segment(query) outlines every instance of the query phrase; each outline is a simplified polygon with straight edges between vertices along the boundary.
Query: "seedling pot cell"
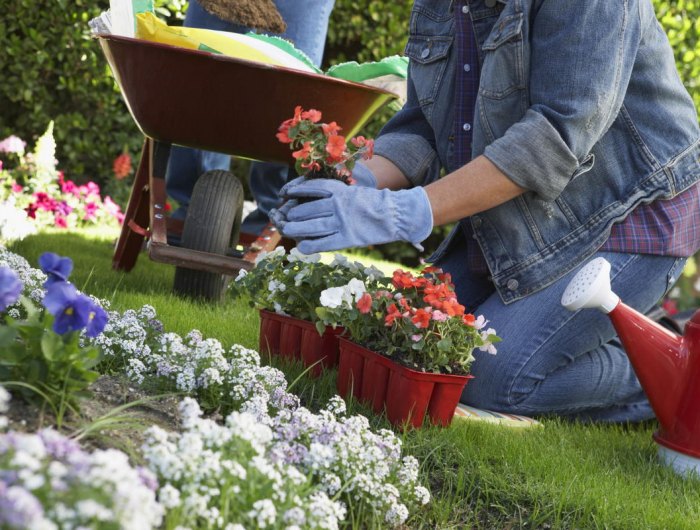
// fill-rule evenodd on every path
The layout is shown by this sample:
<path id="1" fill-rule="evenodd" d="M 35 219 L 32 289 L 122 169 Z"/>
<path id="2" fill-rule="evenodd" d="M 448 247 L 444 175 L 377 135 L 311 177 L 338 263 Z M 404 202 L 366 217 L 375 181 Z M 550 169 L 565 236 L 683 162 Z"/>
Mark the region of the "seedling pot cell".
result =
<path id="1" fill-rule="evenodd" d="M 319 335 L 314 323 L 301 319 L 264 310 L 260 310 L 260 325 L 259 346 L 260 352 L 283 356 L 292 359 L 302 360 L 305 366 L 312 367 L 310 373 L 314 376 L 319 376 L 324 369 L 338 365 L 338 336 L 343 332 L 343 328 L 335 328 L 327 327 L 323 335 Z"/>
<path id="2" fill-rule="evenodd" d="M 323 334 L 319 335 L 318 331 L 313 323 L 304 321 L 302 325 L 301 342 L 301 357 L 305 366 L 312 367 L 310 372 L 312 376 L 317 377 L 325 370 L 338 365 L 339 351 L 338 337 L 345 329 L 340 327 L 334 329 L 328 326 Z"/>
<path id="3" fill-rule="evenodd" d="M 416 428 L 421 427 L 427 413 L 431 423 L 443 426 L 449 425 L 463 390 L 471 375 L 461 376 L 419 372 L 405 367 L 379 354 L 343 338 L 339 338 L 340 354 L 337 388 L 342 397 L 353 396 L 363 402 L 370 404 L 375 413 L 380 413 L 385 410 L 388 418 L 393 425 L 400 426 L 407 425 Z"/>

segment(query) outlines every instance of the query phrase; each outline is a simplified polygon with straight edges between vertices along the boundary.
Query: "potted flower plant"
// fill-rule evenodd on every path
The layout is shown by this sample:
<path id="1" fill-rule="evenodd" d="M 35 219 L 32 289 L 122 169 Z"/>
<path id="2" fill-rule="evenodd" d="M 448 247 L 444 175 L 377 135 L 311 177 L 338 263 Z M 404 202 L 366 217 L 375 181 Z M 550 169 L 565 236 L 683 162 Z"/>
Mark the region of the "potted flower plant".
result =
<path id="1" fill-rule="evenodd" d="M 464 387 L 470 377 L 469 370 L 475 348 L 495 354 L 494 344 L 500 340 L 491 328 L 485 329 L 486 319 L 465 312 L 465 307 L 458 303 L 450 276 L 438 268 L 428 267 L 419 276 L 396 269 L 388 285 L 360 288 L 355 284 L 353 297 L 343 293 L 350 290 L 349 285 L 327 289 L 321 294 L 316 312 L 322 322 L 328 326 L 341 325 L 347 329 L 349 339 L 340 338 L 340 358 L 337 384 L 339 393 L 344 396 L 352 395 L 370 404 L 377 413 L 386 410 L 389 420 L 396 425 L 407 424 L 420 427 L 426 414 L 434 424 L 449 425 Z"/>
<path id="2" fill-rule="evenodd" d="M 261 319 L 259 345 L 260 352 L 300 359 L 308 366 L 313 366 L 311 373 L 318 376 L 323 368 L 337 365 L 338 355 L 338 336 L 343 328 L 326 326 L 319 318 L 316 311 L 322 291 L 330 287 L 356 283 L 360 285 L 375 285 L 385 276 L 379 269 L 351 261 L 338 253 L 329 264 L 322 262 L 320 254 L 304 255 L 294 248 L 287 254 L 283 247 L 278 247 L 273 252 L 260 254 L 252 271 L 241 271 L 231 286 L 234 295 L 247 295 L 251 305 L 259 310 Z"/>
<path id="3" fill-rule="evenodd" d="M 371 158 L 373 154 L 373 140 L 360 136 L 353 137 L 348 142 L 345 137 L 338 133 L 343 129 L 335 122 L 321 123 L 322 114 L 319 110 L 311 109 L 306 111 L 297 105 L 293 117 L 283 122 L 278 129 L 277 137 L 280 142 L 288 144 L 293 151 L 292 155 L 295 160 L 295 169 L 298 174 L 308 179 L 317 178 L 329 178 L 339 180 L 348 184 L 353 184 L 352 170 L 357 160 L 361 157 L 367 159 Z"/>

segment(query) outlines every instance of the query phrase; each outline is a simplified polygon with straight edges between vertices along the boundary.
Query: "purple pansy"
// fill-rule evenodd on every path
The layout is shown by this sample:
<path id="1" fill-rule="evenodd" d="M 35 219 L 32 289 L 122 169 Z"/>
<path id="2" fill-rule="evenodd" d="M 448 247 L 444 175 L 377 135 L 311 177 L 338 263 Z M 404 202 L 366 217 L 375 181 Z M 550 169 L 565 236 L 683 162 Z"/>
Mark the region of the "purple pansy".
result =
<path id="1" fill-rule="evenodd" d="M 108 315 L 102 307 L 91 301 L 92 305 L 89 315 L 86 331 L 87 336 L 93 338 L 98 336 L 104 329 L 108 320 Z"/>
<path id="2" fill-rule="evenodd" d="M 39 258 L 39 263 L 42 271 L 47 274 L 48 278 L 44 285 L 47 287 L 55 282 L 61 281 L 65 282 L 69 276 L 73 268 L 73 263 L 71 259 L 67 257 L 63 257 L 51 252 L 44 252 Z"/>
<path id="3" fill-rule="evenodd" d="M 0 267 L 0 311 L 4 311 L 9 306 L 15 303 L 18 299 L 23 289 L 23 285 L 18 276 L 13 270 L 8 267 Z"/>
<path id="4" fill-rule="evenodd" d="M 71 331 L 81 330 L 87 326 L 90 320 L 90 316 L 94 305 L 91 299 L 84 295 L 79 294 L 74 286 L 67 282 L 57 281 L 49 285 L 42 303 L 51 314 L 55 317 L 53 329 L 56 333 L 61 334 Z"/>

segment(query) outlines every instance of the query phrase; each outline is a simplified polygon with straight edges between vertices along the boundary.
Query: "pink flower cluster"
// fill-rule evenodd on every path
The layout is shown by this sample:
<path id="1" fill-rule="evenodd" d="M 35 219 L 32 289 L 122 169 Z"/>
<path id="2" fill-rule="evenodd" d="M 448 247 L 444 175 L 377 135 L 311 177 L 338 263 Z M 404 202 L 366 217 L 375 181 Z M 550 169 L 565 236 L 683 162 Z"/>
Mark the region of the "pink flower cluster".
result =
<path id="1" fill-rule="evenodd" d="M 37 144 L 35 153 L 24 154 L 25 143 L 15 135 L 0 141 L 0 153 L 13 153 L 18 155 L 18 162 L 12 167 L 4 167 L 0 160 L 0 205 L 7 203 L 13 207 L 24 211 L 37 225 L 61 228 L 70 228 L 105 222 L 122 222 L 124 217 L 120 207 L 109 196 L 101 197 L 99 186 L 93 182 L 82 185 L 78 185 L 64 176 L 63 172 L 56 169 L 52 151 L 53 141 L 49 131 L 49 141 L 44 141 L 46 153 L 39 153 L 41 139 Z M 46 164 L 46 160 L 53 161 Z"/>
<path id="2" fill-rule="evenodd" d="M 121 223 L 124 217 L 120 207 L 108 196 L 102 199 L 100 195 L 100 189 L 98 185 L 91 181 L 84 185 L 76 185 L 72 180 L 65 180 L 63 172 L 58 172 L 59 183 L 62 196 L 57 198 L 45 192 L 36 192 L 31 195 L 32 201 L 24 208 L 29 218 L 36 219 L 39 210 L 53 215 L 55 226 L 59 228 L 69 228 L 69 216 L 74 212 L 77 216 L 77 221 L 85 223 L 97 223 L 99 213 L 102 208 L 112 217 Z M 15 182 L 11 189 L 16 193 L 22 193 L 24 188 Z"/>

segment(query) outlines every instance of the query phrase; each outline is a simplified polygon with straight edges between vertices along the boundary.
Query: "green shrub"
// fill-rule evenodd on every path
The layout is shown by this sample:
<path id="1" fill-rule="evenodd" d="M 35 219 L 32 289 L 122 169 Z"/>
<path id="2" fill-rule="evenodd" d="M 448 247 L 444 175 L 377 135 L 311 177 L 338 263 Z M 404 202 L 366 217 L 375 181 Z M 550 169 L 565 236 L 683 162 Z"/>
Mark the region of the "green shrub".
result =
<path id="1" fill-rule="evenodd" d="M 675 0 L 671 1 L 653 0 L 658 19 L 660 20 L 667 34 L 674 51 L 677 67 L 688 91 L 692 96 L 700 117 L 700 0 Z"/>
<path id="2" fill-rule="evenodd" d="M 138 154 L 142 138 L 121 97 L 97 41 L 90 36 L 88 21 L 109 7 L 109 0 L 47 0 L 38 6 L 35 0 L 17 0 L 3 5 L 3 14 L 0 18 L 0 63 L 3 72 L 0 91 L 0 138 L 14 134 L 31 143 L 44 131 L 50 121 L 54 120 L 58 159 L 64 171 L 79 183 L 94 180 L 103 187 L 112 179 L 112 162 L 125 148 L 133 155 Z M 161 10 L 170 8 L 174 20 L 183 7 L 182 0 L 158 1 Z"/>
<path id="3" fill-rule="evenodd" d="M 112 160 L 126 147 L 135 152 L 140 139 L 136 128 L 115 86 L 97 42 L 90 38 L 87 21 L 109 5 L 107 0 L 95 2 L 80 0 L 65 3 L 54 0 L 42 3 L 40 9 L 34 0 L 16 0 L 5 5 L 0 23 L 0 62 L 3 82 L 0 86 L 0 137 L 15 134 L 32 143 L 52 119 L 55 123 L 55 134 L 58 147 L 57 156 L 66 172 L 78 181 L 93 179 L 102 184 L 110 177 Z"/>

